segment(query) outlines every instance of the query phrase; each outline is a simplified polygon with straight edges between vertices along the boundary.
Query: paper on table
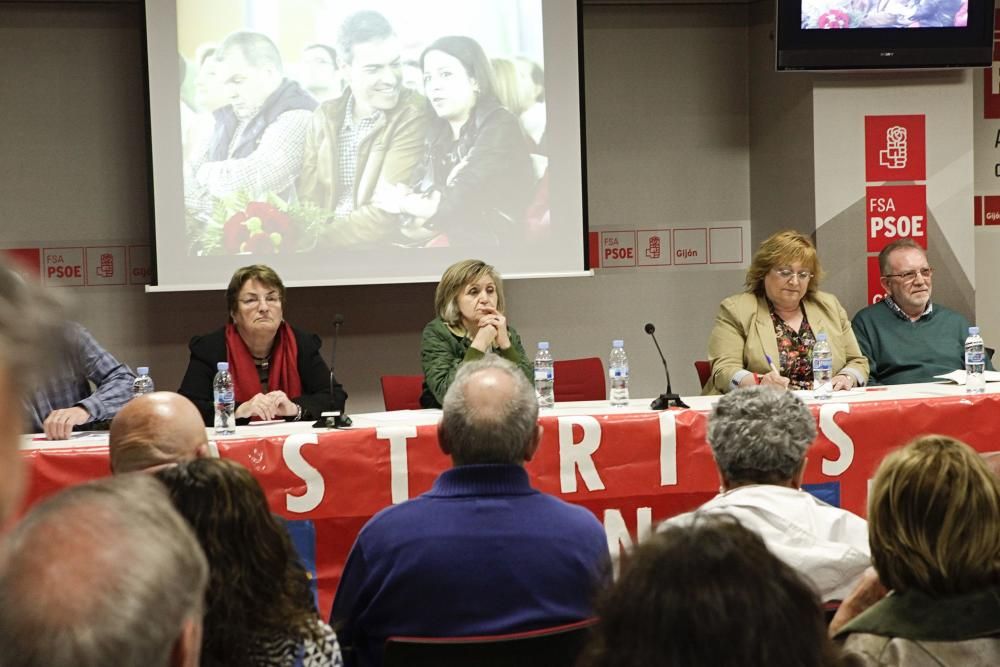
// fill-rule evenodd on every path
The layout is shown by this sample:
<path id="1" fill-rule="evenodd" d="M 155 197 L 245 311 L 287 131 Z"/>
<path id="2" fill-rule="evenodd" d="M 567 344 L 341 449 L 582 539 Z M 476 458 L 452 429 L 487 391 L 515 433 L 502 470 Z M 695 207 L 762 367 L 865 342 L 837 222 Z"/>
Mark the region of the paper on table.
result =
<path id="1" fill-rule="evenodd" d="M 966 382 L 966 370 L 956 370 L 948 373 L 947 374 L 937 375 L 935 377 L 953 382 L 960 385 L 964 385 Z M 991 371 L 987 370 L 983 373 L 985 382 L 1000 382 L 1000 371 Z"/>

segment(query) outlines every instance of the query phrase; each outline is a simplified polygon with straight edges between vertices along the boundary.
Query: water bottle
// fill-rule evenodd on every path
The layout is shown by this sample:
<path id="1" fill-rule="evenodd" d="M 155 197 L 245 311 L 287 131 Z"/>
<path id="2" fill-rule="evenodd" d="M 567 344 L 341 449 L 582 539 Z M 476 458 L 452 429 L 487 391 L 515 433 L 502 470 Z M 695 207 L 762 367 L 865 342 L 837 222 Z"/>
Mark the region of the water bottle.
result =
<path id="1" fill-rule="evenodd" d="M 965 387 L 966 393 L 978 394 L 985 392 L 984 373 L 985 355 L 984 342 L 980 335 L 979 328 L 971 325 L 968 330 L 969 334 L 965 341 L 965 357 L 966 383 Z"/>
<path id="2" fill-rule="evenodd" d="M 609 399 L 611 407 L 620 407 L 627 406 L 629 401 L 629 369 L 628 360 L 624 348 L 623 340 L 614 340 L 609 359 L 608 369 L 610 382 Z"/>
<path id="3" fill-rule="evenodd" d="M 229 371 L 229 364 L 225 362 L 218 362 L 217 367 L 218 371 L 213 382 L 213 391 L 215 409 L 214 426 L 215 433 L 219 435 L 235 434 L 235 419 L 234 415 L 235 407 L 234 387 L 232 377 Z"/>
<path id="4" fill-rule="evenodd" d="M 132 385 L 132 399 L 142 395 L 154 392 L 154 383 L 150 376 L 148 367 L 137 367 L 137 375 Z"/>
<path id="5" fill-rule="evenodd" d="M 832 391 L 832 351 L 826 333 L 818 333 L 812 353 L 813 383 L 813 395 L 815 399 L 822 400 L 830 398 Z"/>
<path id="6" fill-rule="evenodd" d="M 549 350 L 549 343 L 541 340 L 538 344 L 538 349 L 534 361 L 534 382 L 537 399 L 540 408 L 551 408 L 554 404 L 554 369 L 552 357 Z"/>

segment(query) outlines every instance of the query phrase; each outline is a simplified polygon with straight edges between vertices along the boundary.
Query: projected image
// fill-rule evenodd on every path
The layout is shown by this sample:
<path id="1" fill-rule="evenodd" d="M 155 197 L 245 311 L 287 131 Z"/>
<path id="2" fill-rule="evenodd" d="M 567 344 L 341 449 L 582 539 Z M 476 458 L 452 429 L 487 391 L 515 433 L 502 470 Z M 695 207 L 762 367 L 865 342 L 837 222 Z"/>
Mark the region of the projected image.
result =
<path id="1" fill-rule="evenodd" d="M 968 0 L 802 0 L 801 28 L 808 29 L 873 28 L 923 28 L 966 27 L 968 22 Z"/>
<path id="2" fill-rule="evenodd" d="M 177 2 L 177 44 L 182 66 L 180 96 L 187 256 L 327 253 L 335 249 L 424 248 L 518 245 L 549 226 L 546 114 L 541 0 L 511 0 L 502 3 L 461 0 L 321 0 L 214 2 L 189 0 Z"/>

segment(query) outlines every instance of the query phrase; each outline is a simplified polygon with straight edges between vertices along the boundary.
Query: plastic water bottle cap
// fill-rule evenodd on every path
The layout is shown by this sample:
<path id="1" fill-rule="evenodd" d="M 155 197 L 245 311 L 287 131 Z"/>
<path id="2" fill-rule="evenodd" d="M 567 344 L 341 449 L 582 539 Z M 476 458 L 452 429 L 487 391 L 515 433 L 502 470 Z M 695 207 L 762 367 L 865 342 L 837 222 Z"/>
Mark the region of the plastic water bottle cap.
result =
<path id="1" fill-rule="evenodd" d="M 538 344 L 538 349 L 541 350 L 548 350 L 549 348 L 549 342 L 545 341 L 540 341 Z"/>
<path id="2" fill-rule="evenodd" d="M 218 362 L 217 365 L 217 370 L 220 371 L 227 371 L 229 370 L 229 366 L 228 362 Z"/>
<path id="3" fill-rule="evenodd" d="M 140 376 L 149 374 L 149 368 L 147 367 L 139 367 L 137 368 L 138 374 Z"/>
<path id="4" fill-rule="evenodd" d="M 970 326 L 969 329 L 969 334 L 972 335 L 979 335 L 980 331 L 979 327 L 977 326 Z"/>
<path id="5" fill-rule="evenodd" d="M 817 341 L 826 341 L 827 339 L 827 334 L 825 333 L 818 333 L 817 336 Z"/>
<path id="6" fill-rule="evenodd" d="M 612 344 L 613 348 L 622 348 L 623 346 L 623 340 L 619 339 L 615 339 Z"/>

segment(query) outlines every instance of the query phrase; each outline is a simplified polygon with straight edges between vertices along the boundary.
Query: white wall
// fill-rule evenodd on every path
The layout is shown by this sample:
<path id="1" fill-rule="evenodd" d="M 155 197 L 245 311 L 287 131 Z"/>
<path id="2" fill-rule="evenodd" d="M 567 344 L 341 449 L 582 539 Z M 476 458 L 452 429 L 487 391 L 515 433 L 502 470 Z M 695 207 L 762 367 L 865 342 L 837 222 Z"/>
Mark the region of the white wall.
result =
<path id="1" fill-rule="evenodd" d="M 584 22 L 590 218 L 594 226 L 611 222 L 694 222 L 749 219 L 749 184 L 747 86 L 747 6 L 585 6 Z M 0 104 L 5 129 L 0 134 L 0 247 L 148 242 L 149 232 L 139 6 L 135 4 L 0 3 L 0 62 L 6 83 Z M 595 355 L 606 357 L 612 337 L 624 337 L 634 368 L 633 395 L 651 395 L 662 392 L 662 368 L 641 326 L 652 320 L 673 366 L 675 390 L 694 394 L 698 389 L 692 360 L 705 357 L 705 343 L 719 299 L 741 288 L 742 271 L 608 272 L 589 278 L 508 282 L 510 319 L 529 345 L 548 337 L 558 358 Z M 351 395 L 349 406 L 355 412 L 381 409 L 380 373 L 419 373 L 419 330 L 432 316 L 433 285 L 291 289 L 286 313 L 291 321 L 330 340 L 334 312 L 347 317 L 339 345 L 338 375 Z M 222 293 L 147 294 L 137 287 L 62 288 L 82 320 L 106 346 L 130 365 L 149 364 L 159 388 L 176 388 L 186 366 L 188 337 L 221 326 L 226 315 Z"/>

